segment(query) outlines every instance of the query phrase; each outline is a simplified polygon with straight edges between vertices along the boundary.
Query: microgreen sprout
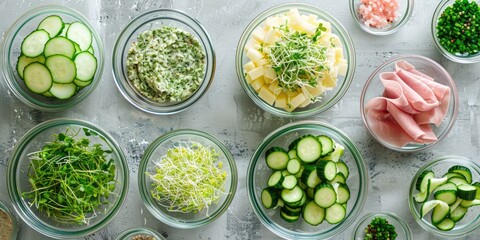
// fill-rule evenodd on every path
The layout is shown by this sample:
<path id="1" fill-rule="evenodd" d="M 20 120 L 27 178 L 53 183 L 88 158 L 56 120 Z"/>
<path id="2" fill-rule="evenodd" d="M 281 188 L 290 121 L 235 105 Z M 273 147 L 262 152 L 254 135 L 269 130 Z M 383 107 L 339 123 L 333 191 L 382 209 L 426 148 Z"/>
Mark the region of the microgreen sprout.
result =
<path id="1" fill-rule="evenodd" d="M 168 149 L 167 153 L 155 162 L 154 174 L 146 173 L 152 181 L 152 186 L 151 193 L 158 203 L 173 212 L 199 212 L 206 209 L 208 214 L 208 210 L 210 205 L 218 202 L 221 197 L 226 194 L 224 191 L 224 185 L 226 181 L 227 173 L 223 168 L 223 162 L 219 161 L 219 155 L 215 149 L 211 147 L 207 147 L 197 142 L 179 142 L 175 147 Z"/>
<path id="2" fill-rule="evenodd" d="M 101 206 L 108 203 L 108 199 L 115 189 L 115 167 L 113 159 L 107 160 L 107 156 L 112 150 L 104 150 L 101 144 L 91 144 L 89 137 L 79 137 L 80 130 L 76 131 L 68 129 L 64 133 L 54 134 L 54 140 L 45 144 L 41 150 L 27 154 L 31 161 L 29 165 L 28 174 L 29 180 L 32 190 L 27 192 L 23 192 L 22 196 L 30 200 L 30 206 L 34 206 L 49 217 L 59 222 L 67 224 L 75 223 L 88 225 L 90 220 L 97 216 L 97 212 Z M 85 136 L 97 136 L 105 142 L 105 139 L 92 130 L 83 129 Z"/>

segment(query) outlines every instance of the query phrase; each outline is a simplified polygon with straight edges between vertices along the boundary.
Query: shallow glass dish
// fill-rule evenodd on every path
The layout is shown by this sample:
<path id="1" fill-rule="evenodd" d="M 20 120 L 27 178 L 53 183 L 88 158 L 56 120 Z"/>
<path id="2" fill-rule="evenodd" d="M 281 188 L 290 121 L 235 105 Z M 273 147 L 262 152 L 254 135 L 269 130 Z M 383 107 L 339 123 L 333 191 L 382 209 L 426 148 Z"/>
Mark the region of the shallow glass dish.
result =
<path id="1" fill-rule="evenodd" d="M 52 112 L 65 110 L 81 102 L 95 90 L 102 77 L 104 65 L 104 48 L 102 40 L 96 29 L 85 16 L 73 9 L 67 7 L 50 5 L 36 8 L 29 11 L 23 15 L 12 24 L 5 34 L 4 40 L 0 49 L 1 51 L 0 65 L 2 65 L 3 73 L 6 84 L 11 92 L 21 101 L 28 106 L 38 110 Z M 59 99 L 45 96 L 31 92 L 26 86 L 24 82 L 19 76 L 16 69 L 17 60 L 20 55 L 20 47 L 24 38 L 31 32 L 36 29 L 41 20 L 50 15 L 57 15 L 61 17 L 64 22 L 71 22 L 78 21 L 82 22 L 91 30 L 92 36 L 92 45 L 97 62 L 97 69 L 91 84 L 82 89 L 73 96 L 67 99 Z"/>
<path id="2" fill-rule="evenodd" d="M 127 101 L 140 110 L 153 114 L 164 115 L 177 113 L 184 110 L 192 105 L 200 99 L 205 93 L 211 84 L 214 78 L 216 64 L 214 47 L 210 38 L 207 32 L 200 22 L 183 12 L 173 9 L 157 9 L 141 14 L 127 24 L 116 40 L 113 51 L 112 60 L 113 75 L 118 89 Z M 197 90 L 189 97 L 186 100 L 178 102 L 160 103 L 150 100 L 139 93 L 130 81 L 128 77 L 127 66 L 127 61 L 128 51 L 132 43 L 137 41 L 137 37 L 142 33 L 146 31 L 158 28 L 168 26 L 176 27 L 189 33 L 199 41 L 201 47 L 205 53 L 205 67 L 203 80 Z"/>
<path id="3" fill-rule="evenodd" d="M 157 219 L 170 226 L 183 229 L 196 228 L 211 223 L 223 214 L 232 202 L 236 191 L 238 178 L 236 164 L 230 152 L 222 142 L 210 134 L 198 130 L 183 129 L 171 131 L 165 134 L 156 139 L 148 146 L 143 155 L 139 166 L 138 175 L 138 184 L 141 198 L 147 208 Z M 224 185 L 224 192 L 217 203 L 212 204 L 197 213 L 192 212 L 186 213 L 178 211 L 169 211 L 167 207 L 163 206 L 152 196 L 151 191 L 154 187 L 152 178 L 147 174 L 154 174 L 156 166 L 155 164 L 161 157 L 166 155 L 169 149 L 190 142 L 195 142 L 207 147 L 213 148 L 218 155 L 218 162 L 222 163 L 222 170 L 226 172 L 226 177 Z"/>
<path id="4" fill-rule="evenodd" d="M 378 28 L 367 25 L 359 11 L 359 7 L 361 6 L 361 0 L 350 0 L 350 11 L 353 17 L 361 29 L 368 33 L 375 35 L 388 35 L 396 32 L 402 28 L 406 24 L 410 18 L 413 12 L 414 6 L 414 0 L 397 0 L 399 5 L 396 11 L 398 15 L 395 20 L 384 27 Z"/>
<path id="5" fill-rule="evenodd" d="M 165 239 L 162 235 L 155 231 L 151 229 L 147 228 L 133 228 L 125 231 L 120 234 L 115 240 L 163 240 Z M 137 236 L 142 236 L 145 238 L 136 239 Z"/>
<path id="6" fill-rule="evenodd" d="M 17 235 L 19 230 L 19 226 L 17 221 L 15 217 L 9 209 L 4 203 L 0 202 L 0 211 L 6 213 L 6 214 L 9 218 L 11 222 L 12 226 L 10 238 L 10 240 L 15 240 L 17 239 Z M 7 240 L 9 239 L 4 239 Z M 4 234 L 3 232 L 2 234 Z"/>
<path id="7" fill-rule="evenodd" d="M 338 20 L 324 10 L 312 5 L 297 3 L 292 3 L 275 6 L 261 13 L 251 21 L 245 29 L 241 36 L 237 46 L 235 61 L 237 76 L 240 84 L 246 93 L 254 102 L 257 106 L 270 113 L 278 116 L 287 117 L 306 117 L 326 111 L 333 106 L 344 96 L 352 82 L 354 74 L 356 61 L 355 60 L 355 51 L 353 43 L 348 33 Z M 266 19 L 272 16 L 288 13 L 293 8 L 297 9 L 301 15 L 308 15 L 317 16 L 318 18 L 331 23 L 332 32 L 338 36 L 343 47 L 343 55 L 348 64 L 345 76 L 339 76 L 336 86 L 332 89 L 324 92 L 321 99 L 302 108 L 297 108 L 293 111 L 289 112 L 282 108 L 271 105 L 261 98 L 252 86 L 246 82 L 244 65 L 250 60 L 244 50 L 255 29 L 260 26 L 264 26 Z"/>
<path id="8" fill-rule="evenodd" d="M 247 191 L 249 200 L 257 216 L 262 224 L 268 229 L 280 237 L 288 239 L 326 239 L 331 238 L 341 233 L 349 227 L 355 220 L 363 208 L 366 198 L 368 187 L 368 173 L 363 159 L 359 151 L 352 141 L 340 130 L 335 127 L 328 124 L 316 121 L 298 121 L 286 125 L 275 130 L 267 136 L 263 140 L 255 151 L 251 159 L 247 169 Z M 343 145 L 345 149 L 341 158 L 348 166 L 350 173 L 347 179 L 347 184 L 350 190 L 350 198 L 347 203 L 346 216 L 343 221 L 335 225 L 331 225 L 325 221 L 318 226 L 312 226 L 307 223 L 301 218 L 297 221 L 293 223 L 287 222 L 281 218 L 279 213 L 280 209 L 266 209 L 261 202 L 261 192 L 267 185 L 267 181 L 272 171 L 266 164 L 265 157 L 266 151 L 273 146 L 279 146 L 286 149 L 290 143 L 299 137 L 306 134 L 319 135 L 326 135 L 333 139 L 336 143 Z"/>
<path id="9" fill-rule="evenodd" d="M 410 229 L 403 219 L 399 217 L 399 216 L 392 212 L 378 211 L 368 213 L 359 220 L 354 228 L 354 232 L 352 234 L 352 240 L 363 240 L 365 236 L 365 230 L 371 222 L 375 217 L 380 217 L 385 219 L 392 225 L 393 225 L 397 234 L 397 239 L 402 240 L 409 240 L 413 239 Z"/>
<path id="10" fill-rule="evenodd" d="M 63 239 L 68 238 L 77 238 L 86 236 L 97 231 L 108 224 L 119 211 L 127 195 L 129 183 L 129 172 L 127 163 L 124 155 L 121 149 L 114 139 L 106 132 L 97 126 L 83 120 L 67 119 L 60 118 L 46 121 L 36 126 L 27 132 L 16 144 L 11 154 L 7 171 L 7 183 L 8 193 L 13 204 L 14 209 L 23 221 L 30 227 L 47 237 Z M 109 204 L 102 204 L 96 212 L 97 216 L 91 219 L 88 224 L 74 224 L 62 223 L 48 216 L 43 212 L 39 211 L 35 206 L 30 206 L 30 200 L 23 197 L 21 193 L 33 190 L 27 176 L 29 168 L 30 160 L 28 154 L 40 150 L 48 142 L 54 140 L 52 134 L 64 133 L 67 129 L 78 131 L 78 137 L 87 137 L 91 144 L 101 144 L 103 149 L 111 149 L 112 152 L 107 155 L 107 159 L 112 159 L 115 165 L 115 188 L 110 196 L 107 200 Z M 92 136 L 86 136 L 82 129 L 86 129 L 97 133 L 101 137 Z"/>
<path id="11" fill-rule="evenodd" d="M 480 52 L 475 54 L 458 54 L 460 53 L 455 54 L 448 51 L 440 44 L 440 40 L 437 36 L 437 30 L 438 20 L 446 8 L 454 4 L 456 0 L 443 0 L 438 3 L 436 8 L 432 17 L 431 27 L 431 31 L 435 44 L 437 48 L 443 56 L 450 60 L 458 63 L 462 63 L 467 64 L 480 62 Z M 474 1 L 477 2 L 479 1 Z"/>
<path id="12" fill-rule="evenodd" d="M 368 78 L 363 88 L 360 98 L 360 109 L 362 118 L 365 126 L 370 134 L 381 144 L 389 149 L 401 152 L 410 152 L 419 151 L 431 147 L 446 137 L 452 128 L 456 120 L 458 114 L 459 102 L 458 90 L 454 81 L 448 72 L 439 64 L 433 60 L 423 56 L 415 55 L 399 55 L 389 59 L 378 67 L 375 70 Z M 410 143 L 402 147 L 389 142 L 376 134 L 373 130 L 375 123 L 370 122 L 367 116 L 366 104 L 372 99 L 377 97 L 381 97 L 384 92 L 385 88 L 380 80 L 380 74 L 384 72 L 393 72 L 395 67 L 395 63 L 402 60 L 406 61 L 416 67 L 416 70 L 433 78 L 437 82 L 442 84 L 450 88 L 449 104 L 444 119 L 438 127 L 432 126 L 432 128 L 438 140 L 430 143 Z"/>
<path id="13" fill-rule="evenodd" d="M 452 156 L 446 156 L 440 157 L 420 167 L 418 171 L 413 177 L 410 185 L 409 198 L 408 202 L 410 211 L 416 222 L 424 229 L 429 232 L 445 238 L 453 238 L 464 237 L 469 233 L 478 229 L 480 225 L 480 208 L 474 206 L 469 208 L 466 214 L 462 219 L 458 221 L 453 229 L 449 231 L 442 231 L 436 228 L 430 221 L 430 212 L 422 218 L 420 214 L 420 209 L 422 205 L 415 202 L 413 196 L 418 192 L 416 189 L 416 182 L 419 176 L 426 170 L 431 170 L 435 173 L 436 177 L 442 177 L 446 172 L 447 174 L 449 168 L 455 165 L 461 165 L 470 169 L 472 174 L 472 182 L 476 182 L 480 181 L 480 166 L 476 162 L 464 157 L 450 155 Z"/>

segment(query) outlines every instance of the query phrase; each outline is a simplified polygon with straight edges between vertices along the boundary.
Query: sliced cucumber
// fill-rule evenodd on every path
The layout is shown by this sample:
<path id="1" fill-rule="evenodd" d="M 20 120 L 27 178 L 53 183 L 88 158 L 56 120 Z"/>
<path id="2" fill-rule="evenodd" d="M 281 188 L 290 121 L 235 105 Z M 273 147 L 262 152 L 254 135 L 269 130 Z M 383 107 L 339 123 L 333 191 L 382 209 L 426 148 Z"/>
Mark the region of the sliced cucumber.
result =
<path id="1" fill-rule="evenodd" d="M 350 173 L 349 170 L 349 169 L 345 162 L 341 160 L 340 160 L 336 162 L 337 166 L 337 170 L 343 174 L 345 178 L 348 178 Z"/>
<path id="2" fill-rule="evenodd" d="M 331 154 L 334 150 L 334 140 L 329 137 L 325 135 L 319 135 L 321 136 L 317 136 L 317 140 L 320 142 L 322 149 L 321 156 L 323 157 Z"/>
<path id="3" fill-rule="evenodd" d="M 433 192 L 436 188 L 442 185 L 447 182 L 448 178 L 447 177 L 444 177 L 440 178 L 431 178 L 428 180 L 430 183 L 429 189 L 429 193 Z"/>
<path id="4" fill-rule="evenodd" d="M 95 57 L 92 53 L 85 51 L 86 52 L 81 52 L 76 55 L 74 61 L 76 68 L 76 79 L 83 81 L 88 81 L 93 79 L 96 72 L 97 66 L 97 61 Z"/>
<path id="5" fill-rule="evenodd" d="M 476 199 L 480 200 L 480 182 L 476 182 L 471 185 L 473 186 L 477 189 L 477 193 L 475 199 Z"/>
<path id="6" fill-rule="evenodd" d="M 266 162 L 268 167 L 274 170 L 281 170 L 286 169 L 289 159 L 289 157 L 287 153 L 283 148 L 279 147 L 272 147 L 266 151 Z"/>
<path id="7" fill-rule="evenodd" d="M 86 50 L 92 54 L 95 54 L 93 47 L 94 46 L 91 46 Z"/>
<path id="8" fill-rule="evenodd" d="M 75 94 L 77 90 L 77 86 L 73 83 L 68 83 L 64 84 L 58 83 L 52 83 L 52 85 L 49 91 L 55 97 L 59 99 L 67 99 L 71 97 Z"/>
<path id="9" fill-rule="evenodd" d="M 281 218 L 288 222 L 295 222 L 299 219 L 300 215 L 294 215 L 296 216 L 287 215 L 289 214 L 284 211 L 283 212 L 283 207 L 282 210 L 281 209 L 280 214 Z"/>
<path id="10" fill-rule="evenodd" d="M 287 171 L 291 174 L 295 175 L 296 174 L 301 170 L 301 165 L 302 167 L 301 161 L 295 158 L 293 158 L 289 160 L 287 164 Z"/>
<path id="11" fill-rule="evenodd" d="M 296 185 L 297 187 L 297 178 L 293 175 L 288 175 L 286 176 L 285 176 L 283 181 L 282 183 L 282 187 L 286 189 L 293 189 Z"/>
<path id="12" fill-rule="evenodd" d="M 449 182 L 453 183 L 458 186 L 461 185 L 469 184 L 467 180 L 465 178 L 459 177 L 451 177 L 448 179 L 448 183 Z"/>
<path id="13" fill-rule="evenodd" d="M 29 90 L 35 93 L 43 93 L 48 91 L 51 89 L 53 81 L 52 76 L 50 72 L 46 66 L 38 62 L 34 62 L 26 66 L 24 70 L 24 80 L 25 84 Z"/>
<path id="14" fill-rule="evenodd" d="M 87 86 L 91 84 L 93 81 L 94 80 L 86 81 L 81 81 L 77 79 L 76 79 L 72 82 L 75 82 L 73 83 L 77 85 L 77 86 L 82 88 Z"/>
<path id="15" fill-rule="evenodd" d="M 472 174 L 469 168 L 464 166 L 458 165 L 457 165 L 450 167 L 448 170 L 449 173 L 453 172 L 454 173 L 458 173 L 464 176 L 468 184 L 471 184 L 472 182 Z"/>
<path id="16" fill-rule="evenodd" d="M 322 147 L 319 141 L 312 135 L 306 135 L 300 139 L 297 144 L 296 149 L 298 158 L 302 161 L 306 163 L 311 163 L 319 159 L 321 155 Z"/>
<path id="17" fill-rule="evenodd" d="M 439 201 L 439 202 L 433 209 L 431 217 L 432 223 L 433 225 L 437 225 L 441 223 L 450 213 L 450 208 L 448 204 L 442 201 Z"/>
<path id="18" fill-rule="evenodd" d="M 451 212 L 449 217 L 454 221 L 457 222 L 461 220 L 465 215 L 467 212 L 468 208 L 460 206 L 458 206 Z"/>
<path id="19" fill-rule="evenodd" d="M 455 221 L 449 218 L 445 218 L 445 219 L 441 221 L 441 222 L 436 225 L 435 225 L 439 230 L 446 231 L 452 230 L 455 226 Z"/>
<path id="20" fill-rule="evenodd" d="M 313 201 L 309 201 L 305 206 L 303 209 L 303 217 L 307 223 L 314 226 L 318 225 L 322 223 L 325 217 L 325 209 L 319 206 Z"/>
<path id="21" fill-rule="evenodd" d="M 64 29 L 63 27 L 61 34 L 60 32 L 60 36 L 65 37 L 66 37 L 66 34 L 68 29 L 70 25 L 70 23 L 64 23 Z"/>
<path id="22" fill-rule="evenodd" d="M 37 29 L 41 30 L 45 30 L 49 35 L 49 37 L 53 38 L 61 33 L 64 27 L 64 22 L 63 22 L 61 17 L 57 15 L 50 15 L 42 20 L 39 24 Z"/>
<path id="23" fill-rule="evenodd" d="M 460 202 L 460 206 L 463 207 L 468 208 L 474 206 L 479 206 L 480 204 L 480 200 L 475 199 L 473 200 L 463 200 Z"/>
<path id="24" fill-rule="evenodd" d="M 436 192 L 435 190 L 434 197 L 435 199 L 440 200 L 450 205 L 456 202 L 457 198 L 457 191 L 455 190 L 437 190 Z"/>
<path id="25" fill-rule="evenodd" d="M 335 183 L 339 183 L 346 184 L 346 179 L 344 175 L 342 174 L 344 173 L 338 172 L 333 180 L 332 180 L 329 182 L 333 185 Z"/>
<path id="26" fill-rule="evenodd" d="M 281 208 L 281 211 L 285 213 L 285 215 L 290 216 L 300 216 L 301 214 L 302 207 L 296 207 L 296 208 L 288 206 L 289 205 L 285 205 L 285 206 Z"/>
<path id="27" fill-rule="evenodd" d="M 295 177 L 298 177 L 296 178 L 301 179 L 304 169 L 304 165 L 301 165 L 299 172 L 296 174 L 295 173 Z"/>
<path id="28" fill-rule="evenodd" d="M 326 208 L 330 207 L 331 206 L 336 203 L 337 199 L 336 193 L 333 187 L 330 183 L 321 183 L 316 187 L 315 191 L 314 198 L 315 203 L 321 207 Z"/>
<path id="29" fill-rule="evenodd" d="M 429 212 L 442 202 L 443 201 L 437 200 L 431 200 L 423 203 L 420 209 L 420 216 L 423 217 Z"/>
<path id="30" fill-rule="evenodd" d="M 344 146 L 337 143 L 335 143 L 334 151 L 329 155 L 325 156 L 320 159 L 325 160 L 330 160 L 336 162 L 338 162 L 343 154 L 344 152 Z"/>
<path id="31" fill-rule="evenodd" d="M 52 38 L 50 40 L 46 42 L 44 50 L 44 54 L 46 58 L 47 57 L 55 55 L 62 55 L 67 57 L 71 59 L 73 58 L 75 54 L 75 50 L 74 43 L 70 40 L 64 37 L 60 36 Z"/>
<path id="32" fill-rule="evenodd" d="M 261 200 L 264 207 L 268 209 L 275 207 L 277 205 L 279 198 L 279 193 L 273 188 L 266 188 L 262 190 L 261 196 Z"/>
<path id="33" fill-rule="evenodd" d="M 434 178 L 435 176 L 434 172 L 431 170 L 427 170 L 423 172 L 422 172 L 418 178 L 417 177 L 416 186 L 416 190 L 420 191 L 421 192 L 425 192 L 427 191 L 427 187 L 428 181 L 430 178 Z"/>
<path id="34" fill-rule="evenodd" d="M 347 203 L 350 198 L 350 191 L 349 187 L 345 184 L 339 183 L 341 184 L 335 184 L 334 187 L 337 197 L 336 203 L 343 204 Z"/>
<path id="35" fill-rule="evenodd" d="M 283 201 L 287 204 L 289 204 L 300 203 L 300 202 L 305 194 L 303 190 L 297 185 L 292 189 L 283 189 L 281 192 L 281 197 Z"/>
<path id="36" fill-rule="evenodd" d="M 91 46 L 92 42 L 92 34 L 88 27 L 84 24 L 80 22 L 74 22 L 72 23 L 71 23 L 68 29 L 66 34 L 67 38 L 75 42 L 79 45 L 81 51 L 86 51 Z"/>
<path id="37" fill-rule="evenodd" d="M 317 173 L 317 174 L 320 179 L 330 181 L 334 179 L 337 173 L 337 166 L 335 162 L 328 160 L 322 160 L 316 165 Z"/>
<path id="38" fill-rule="evenodd" d="M 322 180 L 318 177 L 316 167 L 312 165 L 305 164 L 304 167 L 304 168 L 301 179 L 307 186 L 311 188 L 315 188 L 321 181 Z"/>
<path id="39" fill-rule="evenodd" d="M 52 55 L 54 56 L 47 57 L 45 63 L 45 64 L 50 71 L 52 75 L 53 81 L 56 83 L 63 83 L 61 84 L 71 83 L 74 81 L 76 74 L 76 68 L 74 62 L 69 58 L 65 56 L 61 55 Z"/>
<path id="40" fill-rule="evenodd" d="M 460 199 L 470 201 L 475 199 L 477 192 L 477 188 L 471 185 L 467 184 L 463 184 L 458 186 L 457 194 Z"/>
<path id="41" fill-rule="evenodd" d="M 45 61 L 45 57 L 42 55 L 39 56 L 34 58 L 31 58 L 24 55 L 20 55 L 18 59 L 16 67 L 18 75 L 23 79 L 23 72 L 26 66 L 34 62 L 38 62 L 43 64 Z"/>
<path id="42" fill-rule="evenodd" d="M 325 218 L 328 223 L 332 224 L 336 224 L 344 220 L 346 215 L 346 210 L 341 204 L 337 203 L 334 204 L 326 209 Z"/>
<path id="43" fill-rule="evenodd" d="M 28 57 L 33 58 L 37 57 L 43 54 L 45 45 L 46 43 L 49 39 L 49 33 L 44 30 L 35 30 L 26 37 L 23 41 L 21 45 L 21 50 L 22 54 Z"/>
<path id="44" fill-rule="evenodd" d="M 462 174 L 454 172 L 449 172 L 445 174 L 444 177 L 447 177 L 449 179 L 453 177 L 458 177 L 462 178 L 466 179 L 465 178 Z"/>
<path id="45" fill-rule="evenodd" d="M 284 180 L 284 177 L 281 171 L 274 171 L 270 176 L 267 182 L 267 185 L 270 187 L 277 188 L 275 189 L 280 189 L 282 188 L 282 184 Z"/>
<path id="46" fill-rule="evenodd" d="M 288 154 L 291 159 L 295 159 L 293 158 L 297 159 L 298 155 L 297 157 L 296 150 L 294 149 L 292 149 L 288 151 Z"/>

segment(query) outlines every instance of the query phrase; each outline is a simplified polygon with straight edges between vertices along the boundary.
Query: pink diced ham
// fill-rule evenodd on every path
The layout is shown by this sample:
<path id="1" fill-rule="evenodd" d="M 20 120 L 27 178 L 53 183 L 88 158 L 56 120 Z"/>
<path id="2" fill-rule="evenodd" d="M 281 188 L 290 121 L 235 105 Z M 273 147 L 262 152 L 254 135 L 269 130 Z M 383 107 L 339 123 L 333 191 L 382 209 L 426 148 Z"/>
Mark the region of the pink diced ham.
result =
<path id="1" fill-rule="evenodd" d="M 362 16 L 364 23 L 368 26 L 377 28 L 381 28 L 386 26 L 394 21 L 398 17 L 397 10 L 399 6 L 397 0 L 361 0 L 361 3 L 358 9 L 359 12 Z"/>

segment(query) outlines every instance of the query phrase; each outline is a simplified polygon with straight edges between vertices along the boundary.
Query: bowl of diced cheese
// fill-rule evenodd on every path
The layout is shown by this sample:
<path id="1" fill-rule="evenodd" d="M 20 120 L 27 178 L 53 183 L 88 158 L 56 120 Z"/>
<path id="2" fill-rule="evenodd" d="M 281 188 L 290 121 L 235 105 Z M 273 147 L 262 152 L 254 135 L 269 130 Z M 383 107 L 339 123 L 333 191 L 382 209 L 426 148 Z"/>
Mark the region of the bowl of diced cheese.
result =
<path id="1" fill-rule="evenodd" d="M 250 98 L 262 109 L 274 115 L 285 117 L 306 117 L 326 111 L 337 103 L 344 95 L 352 82 L 355 66 L 355 53 L 353 43 L 345 28 L 331 15 L 325 11 L 315 6 L 294 3 L 279 5 L 261 13 L 251 21 L 244 31 L 238 43 L 236 54 L 236 72 L 242 87 Z"/>

